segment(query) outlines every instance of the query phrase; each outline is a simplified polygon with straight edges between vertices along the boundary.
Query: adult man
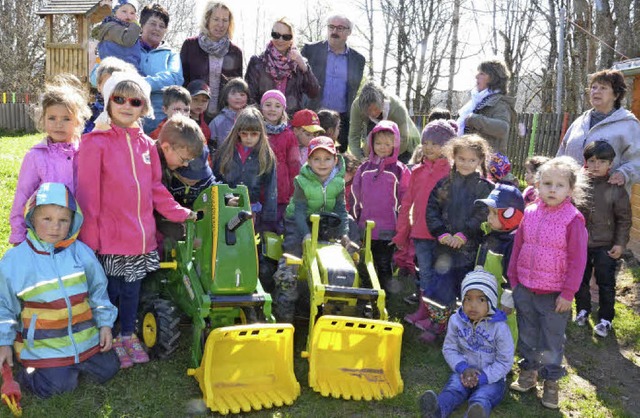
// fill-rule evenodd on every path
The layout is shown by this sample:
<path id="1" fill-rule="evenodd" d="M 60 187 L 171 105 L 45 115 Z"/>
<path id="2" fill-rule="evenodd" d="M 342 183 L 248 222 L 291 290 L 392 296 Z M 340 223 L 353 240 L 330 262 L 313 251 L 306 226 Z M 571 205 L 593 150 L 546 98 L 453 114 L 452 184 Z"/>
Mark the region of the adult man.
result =
<path id="1" fill-rule="evenodd" d="M 343 153 L 347 148 L 351 105 L 356 95 L 363 76 L 365 61 L 364 56 L 347 46 L 346 42 L 352 30 L 352 22 L 346 17 L 342 15 L 333 15 L 327 19 L 327 40 L 305 45 L 300 52 L 307 60 L 321 87 L 321 93 L 314 99 L 309 99 L 307 107 L 316 111 L 322 108 L 332 109 L 340 113 L 341 123 L 339 138 L 340 145 L 339 150 Z"/>

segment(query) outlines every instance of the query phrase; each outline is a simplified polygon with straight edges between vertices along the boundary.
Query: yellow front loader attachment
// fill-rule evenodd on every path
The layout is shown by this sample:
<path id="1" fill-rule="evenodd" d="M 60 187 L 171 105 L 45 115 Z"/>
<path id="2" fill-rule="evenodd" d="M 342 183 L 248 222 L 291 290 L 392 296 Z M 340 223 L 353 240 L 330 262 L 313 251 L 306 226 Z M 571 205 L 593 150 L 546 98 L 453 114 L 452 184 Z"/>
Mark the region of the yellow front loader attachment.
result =
<path id="1" fill-rule="evenodd" d="M 309 386 L 324 396 L 342 397 L 346 399 L 363 400 L 379 400 L 392 397 L 402 392 L 403 382 L 400 373 L 400 359 L 403 327 L 399 324 L 387 321 L 340 316 L 326 315 L 317 319 L 310 341 L 310 352 L 303 352 L 303 357 L 309 357 Z"/>
<path id="2" fill-rule="evenodd" d="M 289 324 L 253 324 L 218 328 L 211 331 L 205 343 L 204 354 L 199 368 L 188 370 L 188 374 L 194 376 L 199 383 L 207 407 L 222 414 L 246 412 L 290 404 L 300 395 L 300 386 L 295 377 L 293 370 L 293 326 Z"/>

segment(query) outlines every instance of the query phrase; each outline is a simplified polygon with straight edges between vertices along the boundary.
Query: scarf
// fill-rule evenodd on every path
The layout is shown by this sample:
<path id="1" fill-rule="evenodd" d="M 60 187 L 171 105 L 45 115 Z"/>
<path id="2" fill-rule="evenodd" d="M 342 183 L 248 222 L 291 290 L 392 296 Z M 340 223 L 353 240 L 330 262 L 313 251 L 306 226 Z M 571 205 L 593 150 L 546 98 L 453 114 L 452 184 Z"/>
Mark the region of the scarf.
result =
<path id="1" fill-rule="evenodd" d="M 277 84 L 291 77 L 293 72 L 297 69 L 297 63 L 286 55 L 282 55 L 270 41 L 263 55 L 263 59 L 265 70 Z"/>
<path id="2" fill-rule="evenodd" d="M 275 125 L 270 124 L 270 123 L 265 121 L 265 126 L 267 134 L 270 135 L 278 134 L 282 132 L 286 129 L 287 125 L 285 122 Z"/>
<path id="3" fill-rule="evenodd" d="M 198 43 L 201 49 L 210 55 L 220 58 L 224 57 L 228 52 L 230 44 L 229 36 L 223 36 L 220 40 L 216 41 L 211 40 L 206 34 L 201 33 L 198 37 Z"/>
<path id="4" fill-rule="evenodd" d="M 471 93 L 471 100 L 464 105 L 460 108 L 459 113 L 459 117 L 457 121 L 458 127 L 458 136 L 463 135 L 465 130 L 465 124 L 467 117 L 473 113 L 476 108 L 483 100 L 492 95 L 499 93 L 499 90 L 495 91 L 488 89 L 488 88 L 481 91 L 477 91 L 475 87 Z"/>

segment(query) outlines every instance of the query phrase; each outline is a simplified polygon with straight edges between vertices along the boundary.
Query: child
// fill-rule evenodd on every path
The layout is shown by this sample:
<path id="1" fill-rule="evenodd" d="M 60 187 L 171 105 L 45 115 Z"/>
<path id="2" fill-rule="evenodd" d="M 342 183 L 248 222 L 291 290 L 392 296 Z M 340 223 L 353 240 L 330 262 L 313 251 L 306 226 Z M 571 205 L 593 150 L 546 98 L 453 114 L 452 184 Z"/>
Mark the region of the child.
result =
<path id="1" fill-rule="evenodd" d="M 163 102 L 162 111 L 167 115 L 166 119 L 162 120 L 154 131 L 149 134 L 149 137 L 157 140 L 160 132 L 164 124 L 170 117 L 177 113 L 180 113 L 187 116 L 190 116 L 191 96 L 188 90 L 180 86 L 169 86 L 163 90 Z"/>
<path id="2" fill-rule="evenodd" d="M 338 215 L 341 220 L 338 230 L 342 238 L 343 245 L 350 245 L 348 219 L 345 203 L 344 188 L 344 163 L 342 157 L 337 154 L 333 140 L 327 137 L 322 136 L 310 140 L 308 160 L 302 168 L 294 183 L 295 191 L 287 208 L 284 222 L 285 228 L 283 247 L 284 252 L 298 257 L 302 257 L 302 244 L 304 240 L 310 237 L 309 216 L 314 213 L 327 212 L 332 212 Z M 278 270 L 273 276 L 276 283 L 276 292 L 274 296 L 274 313 L 280 322 L 292 322 L 295 309 L 295 303 L 297 296 L 295 272 L 292 266 L 288 266 L 281 260 Z"/>
<path id="3" fill-rule="evenodd" d="M 101 267 L 92 250 L 76 238 L 83 221 L 82 213 L 71 193 L 62 183 L 43 183 L 28 201 L 24 217 L 29 229 L 26 240 L 16 247 L 9 249 L 0 263 L 0 366 L 6 362 L 13 366 L 12 344 L 23 367 L 18 378 L 23 386 L 42 398 L 74 390 L 78 383 L 78 373 L 86 373 L 101 384 L 112 378 L 120 368 L 117 358 L 113 353 L 111 329 L 118 312 L 109 301 L 107 294 L 107 280 Z"/>
<path id="4" fill-rule="evenodd" d="M 436 183 L 448 175 L 451 169 L 449 161 L 443 153 L 443 148 L 450 140 L 456 136 L 457 126 L 454 121 L 436 120 L 426 125 L 422 133 L 422 145 L 423 153 L 422 162 L 413 169 L 407 192 L 404 196 L 399 212 L 397 229 L 393 241 L 401 251 L 411 246 L 410 237 L 415 247 L 415 253 L 419 269 L 419 289 L 414 303 L 419 303 L 418 309 L 415 313 L 405 316 L 405 321 L 411 324 L 420 325 L 421 321 L 428 319 L 428 312 L 426 306 L 422 301 L 421 297 L 432 275 L 432 263 L 433 255 L 437 242 L 435 237 L 430 234 L 426 221 L 426 212 L 429 196 Z"/>
<path id="5" fill-rule="evenodd" d="M 277 214 L 278 232 L 283 233 L 282 224 L 285 210 L 293 193 L 293 183 L 300 170 L 300 156 L 295 135 L 287 126 L 286 101 L 285 96 L 278 90 L 269 90 L 262 95 L 261 102 L 262 113 L 265 119 L 265 126 L 269 140 L 269 144 L 276 158 L 277 188 Z"/>
<path id="6" fill-rule="evenodd" d="M 432 276 L 424 290 L 424 295 L 431 301 L 428 307 L 429 317 L 423 323 L 425 330 L 421 338 L 425 342 L 434 341 L 446 328 L 446 324 L 456 300 L 456 295 L 460 294 L 460 284 L 466 273 L 473 269 L 482 232 L 481 225 L 487 218 L 488 210 L 485 205 L 474 205 L 475 200 L 483 198 L 488 195 L 493 188 L 492 184 L 477 172 L 480 167 L 483 176 L 487 175 L 486 162 L 490 153 L 488 143 L 478 135 L 465 135 L 449 141 L 449 151 L 454 163 L 450 175 L 440 180 L 432 190 L 428 201 L 426 219 L 429 233 L 439 241 L 435 249 Z"/>
<path id="7" fill-rule="evenodd" d="M 254 224 L 256 231 L 270 230 L 276 231 L 277 201 L 276 157 L 271 149 L 267 138 L 261 113 L 254 107 L 247 107 L 239 113 L 232 130 L 216 153 L 213 163 L 213 169 L 215 177 L 232 187 L 243 184 L 247 187 L 254 219 Z"/>
<path id="8" fill-rule="evenodd" d="M 524 200 L 518 188 L 509 184 L 498 183 L 493 191 L 484 199 L 480 199 L 475 202 L 487 205 L 489 209 L 487 222 L 482 225 L 486 233 L 485 238 L 478 251 L 476 265 L 482 267 L 495 276 L 499 283 L 498 294 L 500 301 L 500 307 L 507 315 L 507 321 L 514 339 L 514 345 L 517 341 L 517 326 L 512 295 L 509 285 L 507 274 L 515 233 L 524 215 Z"/>
<path id="9" fill-rule="evenodd" d="M 320 126 L 325 130 L 325 135 L 333 139 L 337 143 L 339 138 L 340 130 L 340 115 L 337 111 L 329 109 L 322 109 L 316 113 L 319 120 Z M 347 153 L 343 153 L 342 152 L 343 156 Z"/>
<path id="10" fill-rule="evenodd" d="M 80 91 L 70 85 L 63 84 L 59 85 L 47 85 L 38 112 L 38 125 L 47 135 L 41 142 L 33 146 L 23 159 L 16 186 L 15 194 L 10 216 L 11 233 L 9 239 L 10 244 L 18 244 L 24 241 L 27 232 L 24 216 L 24 206 L 28 199 L 38 188 L 43 182 L 59 182 L 65 184 L 71 191 L 75 190 L 74 173 L 74 161 L 77 153 L 80 135 L 85 122 L 89 118 L 90 114 L 86 99 Z"/>
<path id="11" fill-rule="evenodd" d="M 465 415 L 470 418 L 489 417 L 491 412 L 503 399 L 506 387 L 506 377 L 513 365 L 514 349 L 512 338 L 506 323 L 506 314 L 497 308 L 498 296 L 498 287 L 495 278 L 489 273 L 479 268 L 466 275 L 461 285 L 462 306 L 450 318 L 442 351 L 446 361 L 454 372 L 439 395 L 430 390 L 421 395 L 420 402 L 423 417 L 447 417 L 467 399 L 469 406 Z"/>
<path id="12" fill-rule="evenodd" d="M 132 65 L 121 60 L 115 57 L 107 57 L 101 61 L 96 70 L 96 80 L 97 92 L 95 95 L 95 101 L 90 106 L 92 114 L 88 121 L 85 124 L 83 134 L 93 131 L 96 126 L 98 116 L 104 111 L 104 100 L 102 93 L 104 84 L 113 73 L 119 71 L 124 71 L 137 72 L 136 68 Z M 101 128 L 109 129 L 108 125 Z"/>
<path id="13" fill-rule="evenodd" d="M 152 111 L 149 84 L 137 74 L 119 72 L 113 74 L 104 86 L 106 106 L 111 122 L 111 130 L 94 132 L 85 135 L 79 149 L 77 170 L 78 178 L 78 200 L 85 213 L 85 223 L 81 233 L 81 239 L 96 252 L 108 278 L 108 293 L 113 304 L 118 306 L 121 330 L 113 344 L 123 369 L 136 363 L 148 362 L 149 358 L 134 333 L 138 307 L 141 282 L 148 273 L 159 269 L 159 256 L 157 250 L 154 210 L 173 222 L 184 222 L 187 218 L 195 220 L 196 214 L 178 205 L 161 182 L 161 170 L 160 161 L 154 142 L 143 133 L 138 120 Z"/>
<path id="14" fill-rule="evenodd" d="M 571 302 L 581 283 L 585 268 L 588 238 L 584 218 L 572 203 L 581 204 L 584 196 L 581 168 L 572 158 L 564 156 L 552 159 L 539 168 L 536 181 L 539 199 L 526 207 L 523 220 L 516 234 L 508 274 L 517 313 L 518 345 L 520 374 L 517 381 L 511 384 L 511 389 L 524 392 L 536 387 L 538 372 L 545 381 L 541 405 L 553 409 L 558 409 L 558 380 L 567 373 L 562 365 L 566 326 L 571 314 Z"/>
<path id="15" fill-rule="evenodd" d="M 113 15 L 105 17 L 101 24 L 94 28 L 91 33 L 92 37 L 98 40 L 98 54 L 101 60 L 110 57 L 116 57 L 134 66 L 140 74 L 141 52 L 140 38 L 141 28 L 137 20 L 137 13 L 139 9 L 137 0 L 117 0 L 116 6 L 113 9 Z"/>
<path id="16" fill-rule="evenodd" d="M 523 196 L 526 206 L 533 202 L 537 199 L 538 195 L 537 191 L 534 185 L 537 173 L 538 168 L 545 163 L 550 160 L 548 157 L 540 156 L 535 156 L 528 158 L 525 162 L 525 180 L 528 186 L 524 189 Z"/>
<path id="17" fill-rule="evenodd" d="M 209 126 L 211 133 L 209 144 L 210 151 L 214 150 L 220 147 L 232 129 L 238 113 L 247 106 L 249 91 L 248 85 L 243 79 L 238 77 L 228 81 L 222 89 L 220 106 L 222 109 L 214 119 L 210 122 Z"/>
<path id="18" fill-rule="evenodd" d="M 408 188 L 411 174 L 408 168 L 398 160 L 400 141 L 400 132 L 394 121 L 382 120 L 374 127 L 368 137 L 370 149 L 369 159 L 358 168 L 353 180 L 352 192 L 354 197 L 354 215 L 362 232 L 368 219 L 375 221 L 376 226 L 372 232 L 371 248 L 375 267 L 382 287 L 389 291 L 392 277 L 392 266 L 393 248 L 391 241 L 395 233 L 399 204 Z"/>
<path id="19" fill-rule="evenodd" d="M 307 161 L 308 151 L 308 143 L 314 138 L 324 133 L 324 129 L 320 125 L 319 119 L 316 113 L 308 109 L 302 109 L 294 114 L 291 123 L 291 125 L 299 146 L 300 162 L 302 165 Z"/>
<path id="20" fill-rule="evenodd" d="M 615 151 L 611 145 L 605 141 L 593 141 L 584 148 L 584 157 L 589 178 L 589 191 L 586 204 L 582 206 L 588 233 L 587 259 L 585 271 L 580 288 L 576 295 L 576 307 L 577 315 L 574 321 L 581 327 L 587 323 L 591 308 L 590 283 L 592 273 L 594 273 L 599 291 L 599 301 L 598 322 L 594 328 L 594 333 L 601 337 L 606 337 L 611 329 L 614 316 L 616 274 L 617 264 L 629 239 L 632 217 L 629 196 L 624 188 L 608 183 L 610 169 L 615 157 Z"/>
<path id="21" fill-rule="evenodd" d="M 206 144 L 211 136 L 211 130 L 205 120 L 205 112 L 208 106 L 210 99 L 210 90 L 208 85 L 202 80 L 193 80 L 187 85 L 187 89 L 189 92 L 191 97 L 190 114 L 190 118 L 197 122 L 204 136 Z"/>

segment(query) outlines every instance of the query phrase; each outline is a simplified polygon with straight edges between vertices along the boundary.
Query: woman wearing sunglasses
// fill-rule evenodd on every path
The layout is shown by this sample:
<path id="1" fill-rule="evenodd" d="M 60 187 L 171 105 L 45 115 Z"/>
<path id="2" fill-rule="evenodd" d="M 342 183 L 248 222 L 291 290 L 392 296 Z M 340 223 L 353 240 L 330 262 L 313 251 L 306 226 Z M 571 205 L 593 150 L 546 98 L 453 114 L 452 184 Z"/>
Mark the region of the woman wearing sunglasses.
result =
<path id="1" fill-rule="evenodd" d="M 297 111 L 303 109 L 303 94 L 313 99 L 319 94 L 320 88 L 319 84 L 311 69 L 294 44 L 293 24 L 286 18 L 282 18 L 274 23 L 271 32 L 271 40 L 262 54 L 252 56 L 249 62 L 245 78 L 249 86 L 250 93 L 249 98 L 252 103 L 260 103 L 261 96 L 268 90 L 277 89 L 286 96 L 287 112 L 290 116 Z"/>
<path id="2" fill-rule="evenodd" d="M 194 80 L 202 80 L 210 86 L 210 99 L 206 114 L 209 119 L 213 118 L 220 109 L 219 104 L 219 94 L 228 80 L 237 77 L 242 77 L 243 71 L 243 55 L 241 49 L 232 42 L 234 31 L 234 18 L 232 12 L 225 3 L 218 1 L 209 1 L 206 5 L 201 23 L 199 35 L 185 40 L 182 46 L 180 54 L 184 79 L 184 87 Z"/>

